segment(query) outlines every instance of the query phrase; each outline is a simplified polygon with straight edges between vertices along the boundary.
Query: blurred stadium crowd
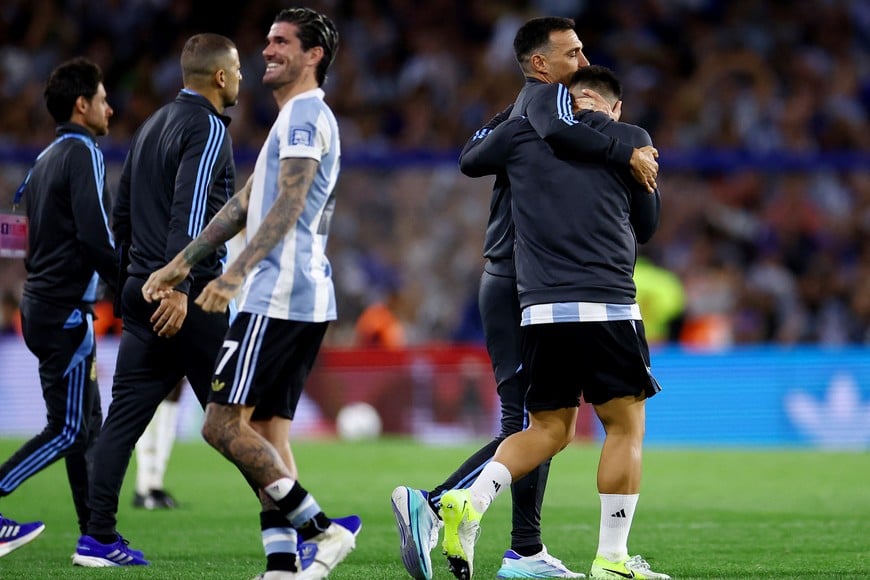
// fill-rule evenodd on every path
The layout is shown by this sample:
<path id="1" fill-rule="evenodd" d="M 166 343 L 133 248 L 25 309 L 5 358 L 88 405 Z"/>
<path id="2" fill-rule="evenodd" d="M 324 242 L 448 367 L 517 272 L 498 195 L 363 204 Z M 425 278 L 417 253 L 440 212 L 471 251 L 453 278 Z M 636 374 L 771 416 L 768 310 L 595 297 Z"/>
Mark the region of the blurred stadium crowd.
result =
<path id="1" fill-rule="evenodd" d="M 409 342 L 481 339 L 474 310 L 491 181 L 461 177 L 454 161 L 461 145 L 490 117 L 511 102 L 523 82 L 512 52 L 513 33 L 529 16 L 572 16 L 589 61 L 613 68 L 624 82 L 624 120 L 646 127 L 661 152 L 663 217 L 659 233 L 644 250 L 644 274 L 661 276 L 640 284 L 639 299 L 653 340 L 708 346 L 750 343 L 870 344 L 870 5 L 862 0 L 622 0 L 616 3 L 587 0 L 328 0 L 303 3 L 334 16 L 342 43 L 326 86 L 327 98 L 339 118 L 345 158 L 329 249 L 339 295 L 339 321 L 330 332 L 330 344 L 352 344 L 356 317 L 371 302 L 390 295 Z M 5 0 L 0 8 L 0 146 L 5 151 L 37 151 L 52 139 L 53 127 L 41 98 L 49 70 L 68 57 L 85 54 L 103 66 L 109 99 L 115 110 L 110 136 L 100 142 L 117 166 L 134 131 L 150 113 L 174 96 L 181 84 L 178 59 L 183 42 L 193 33 L 208 31 L 229 35 L 241 50 L 244 80 L 239 104 L 230 111 L 241 184 L 276 113 L 271 95 L 261 87 L 263 38 L 281 3 L 263 0 L 219 4 L 203 0 Z M 0 176 L 0 202 L 6 205 L 33 155 L 8 156 Z M 16 296 L 24 273 L 20 264 L 0 259 L 1 291 Z"/>

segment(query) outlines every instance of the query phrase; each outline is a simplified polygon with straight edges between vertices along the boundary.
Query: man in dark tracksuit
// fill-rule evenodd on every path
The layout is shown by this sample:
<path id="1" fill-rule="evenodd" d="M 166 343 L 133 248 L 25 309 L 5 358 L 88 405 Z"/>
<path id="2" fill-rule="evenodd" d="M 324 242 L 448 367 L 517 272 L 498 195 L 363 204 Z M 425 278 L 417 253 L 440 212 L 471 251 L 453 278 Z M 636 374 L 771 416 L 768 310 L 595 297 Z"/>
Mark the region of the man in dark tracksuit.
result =
<path id="1" fill-rule="evenodd" d="M 491 132 L 467 163 L 506 169 L 511 187 L 513 218 L 516 230 L 515 257 L 522 329 L 522 360 L 530 381 L 525 403 L 531 415 L 531 428 L 506 439 L 469 489 L 447 493 L 441 503 L 446 525 L 445 536 L 474 537 L 480 518 L 502 487 L 523 476 L 571 442 L 581 394 L 594 408 L 606 431 L 598 473 L 598 484 L 602 509 L 598 553 L 592 568 L 591 578 L 669 579 L 668 575 L 654 572 L 640 556 L 628 557 L 627 538 L 638 497 L 645 400 L 661 390 L 650 371 L 649 355 L 632 279 L 638 243 L 647 242 L 657 227 L 661 200 L 657 190 L 650 194 L 626 170 L 565 155 L 540 138 L 528 119 L 516 116 Z M 612 102 L 614 115 L 587 111 L 577 116 L 605 134 L 640 148 L 652 143 L 642 128 L 613 121 L 621 108 L 619 83 L 608 69 L 590 66 L 577 71 L 572 80 L 574 96 L 580 95 L 576 87 L 594 87 Z M 457 542 L 448 548 L 448 557 L 470 559 L 473 555 Z"/>
<path id="2" fill-rule="evenodd" d="M 79 539 L 73 563 L 93 567 L 148 564 L 140 552 L 131 549 L 115 531 L 119 495 L 132 451 L 161 401 L 185 375 L 201 404 L 205 405 L 213 368 L 227 328 L 227 314 L 208 314 L 191 303 L 203 287 L 222 273 L 220 255 L 201 262 L 173 294 L 154 306 L 142 299 L 141 288 L 149 274 L 163 266 L 194 238 L 234 193 L 235 170 L 225 108 L 236 104 L 241 76 L 237 50 L 231 40 L 217 34 L 202 34 L 189 38 L 182 52 L 181 61 L 185 87 L 174 100 L 154 113 L 135 134 L 124 166 L 112 220 L 117 244 L 128 251 L 128 277 L 120 293 L 123 328 L 113 385 L 113 396 L 101 437 L 97 440 L 89 506 L 92 510 L 86 533 Z"/>
<path id="3" fill-rule="evenodd" d="M 49 422 L 44 430 L 26 443 L 0 467 L 0 497 L 11 494 L 22 482 L 63 457 L 80 527 L 83 533 L 88 519 L 88 459 L 102 420 L 96 370 L 92 305 L 96 298 L 98 276 L 113 288 L 118 274 L 112 236 L 108 226 L 109 200 L 103 156 L 93 138 L 107 134 L 112 110 L 107 101 L 99 66 L 82 58 L 59 65 L 51 74 L 45 92 L 47 107 L 57 123 L 57 138 L 39 156 L 22 189 L 27 204 L 29 253 L 25 263 L 28 274 L 21 304 L 22 328 L 27 347 L 38 357 L 40 379 Z M 41 522 L 18 524 L 0 516 L 0 557 L 33 539 L 45 528 Z"/>
<path id="4" fill-rule="evenodd" d="M 427 546 L 415 544 L 415 535 L 428 542 L 430 535 L 415 530 L 435 518 L 445 491 L 470 486 L 503 440 L 526 427 L 525 398 L 529 380 L 521 365 L 520 318 L 514 263 L 514 226 L 511 213 L 511 188 L 502 162 L 499 166 L 479 167 L 466 161 L 488 133 L 510 116 L 527 115 L 540 136 L 572 155 L 632 170 L 639 180 L 649 179 L 654 160 L 641 151 L 574 119 L 567 81 L 578 68 L 588 65 L 569 18 L 539 18 L 528 21 L 519 31 L 514 46 L 527 81 L 514 103 L 495 117 L 466 143 L 460 156 L 460 167 L 468 176 L 496 175 L 484 245 L 485 267 L 479 288 L 479 306 L 484 327 L 487 348 L 496 378 L 501 406 L 501 433 L 469 458 L 442 483 L 424 495 L 431 509 L 418 508 L 420 491 L 401 486 L 393 491 L 393 505 L 399 527 L 409 529 L 403 536 L 403 560 L 409 573 L 416 578 L 430 578 L 431 565 L 427 560 Z M 541 539 L 541 508 L 549 470 L 549 460 L 511 486 L 513 502 L 511 548 L 505 554 L 499 577 L 580 577 L 546 552 Z M 529 62 L 537 51 L 545 51 L 547 42 L 552 46 L 545 74 Z M 450 562 L 451 569 L 458 578 L 467 573 Z"/>

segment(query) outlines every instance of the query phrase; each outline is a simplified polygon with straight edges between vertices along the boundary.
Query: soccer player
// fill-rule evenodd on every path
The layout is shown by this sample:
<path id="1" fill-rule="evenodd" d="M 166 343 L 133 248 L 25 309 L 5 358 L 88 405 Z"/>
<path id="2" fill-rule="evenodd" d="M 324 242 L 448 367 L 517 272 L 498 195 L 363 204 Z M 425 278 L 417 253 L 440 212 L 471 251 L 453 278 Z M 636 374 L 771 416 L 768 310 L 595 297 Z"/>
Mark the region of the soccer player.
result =
<path id="1" fill-rule="evenodd" d="M 430 552 L 437 543 L 441 522 L 437 515 L 444 493 L 450 489 L 469 487 L 506 437 L 523 429 L 527 422 L 524 403 L 529 378 L 522 367 L 520 336 L 520 308 L 517 298 L 510 183 L 502 165 L 482 168 L 472 166 L 465 161 L 488 133 L 511 115 L 528 115 L 533 126 L 554 145 L 574 154 L 629 169 L 639 182 L 652 188 L 657 168 L 651 149 L 636 149 L 573 118 L 567 84 L 575 71 L 588 65 L 571 19 L 547 17 L 531 19 L 518 30 L 514 43 L 515 55 L 526 82 L 515 103 L 499 114 L 468 141 L 459 157 L 463 170 L 473 176 L 496 174 L 484 247 L 486 262 L 480 285 L 479 304 L 489 353 L 496 378 L 501 406 L 501 433 L 466 460 L 449 478 L 429 492 L 401 486 L 394 489 L 391 500 L 400 534 L 402 559 L 408 573 L 414 578 L 429 580 L 432 576 Z M 549 468 L 548 460 L 511 486 L 513 502 L 511 547 L 504 555 L 498 578 L 579 578 L 584 576 L 568 569 L 561 561 L 549 554 L 542 542 L 540 521 L 542 504 Z M 464 562 L 449 561 L 450 568 L 457 577 L 470 574 Z M 609 105 L 599 98 L 598 108 L 609 110 Z"/>
<path id="2" fill-rule="evenodd" d="M 321 89 L 338 47 L 338 34 L 330 18 L 304 7 L 279 11 L 269 31 L 263 55 L 266 65 L 263 83 L 271 89 L 280 110 L 258 157 L 252 177 L 196 238 L 164 268 L 154 273 L 141 290 L 146 300 L 160 299 L 185 277 L 192 267 L 245 227 L 247 244 L 223 275 L 206 286 L 195 302 L 206 312 L 223 312 L 239 290 L 238 313 L 229 330 L 216 365 L 202 432 L 205 439 L 261 487 L 261 529 L 267 562 L 264 580 L 291 578 L 306 580 L 323 578 L 354 549 L 361 521 L 353 515 L 340 524 L 331 522 L 312 495 L 301 486 L 289 442 L 289 433 L 295 410 L 329 322 L 336 318 L 335 294 L 325 248 L 335 201 L 333 190 L 339 174 L 340 144 L 337 124 Z M 297 540 L 311 544 L 314 554 L 298 554 L 312 563 L 297 574 Z"/>
<path id="3" fill-rule="evenodd" d="M 39 156 L 15 197 L 25 196 L 29 229 L 29 254 L 25 262 L 27 274 L 21 306 L 22 330 L 27 347 L 39 360 L 39 376 L 47 413 L 47 426 L 0 466 L 0 497 L 9 495 L 27 479 L 63 457 L 81 531 L 90 516 L 87 504 L 89 484 L 88 456 L 103 421 L 96 372 L 96 350 L 92 308 L 96 298 L 98 276 L 113 289 L 118 275 L 112 235 L 108 223 L 110 197 L 106 182 L 104 159 L 94 137 L 107 135 L 113 111 L 107 100 L 100 68 L 88 59 L 78 58 L 61 64 L 51 74 L 44 92 L 47 108 L 56 122 L 56 138 Z M 0 515 L 0 557 L 33 540 L 45 529 L 42 522 L 19 523 Z"/>
<path id="4" fill-rule="evenodd" d="M 532 420 L 529 428 L 506 438 L 470 488 L 448 491 L 442 498 L 441 511 L 445 524 L 444 548 L 448 558 L 466 564 L 471 578 L 473 551 L 483 513 L 505 487 L 563 449 L 573 438 L 580 396 L 592 405 L 606 433 L 598 471 L 601 512 L 598 552 L 589 575 L 594 579 L 629 578 L 668 580 L 668 575 L 654 572 L 640 556 L 628 557 L 627 540 L 638 498 L 646 399 L 661 390 L 650 370 L 649 354 L 632 278 L 638 243 L 648 242 L 657 227 L 660 207 L 659 190 L 650 194 L 626 172 L 600 163 L 573 160 L 555 155 L 547 143 L 540 139 L 527 119 L 517 118 L 507 121 L 490 133 L 467 162 L 506 168 L 511 187 L 516 240 L 515 255 L 519 301 L 522 309 L 522 359 L 531 383 L 525 400 Z M 589 66 L 576 71 L 571 81 L 572 91 L 584 104 L 582 89 L 594 89 L 612 105 L 610 117 L 594 111 L 579 115 L 603 132 L 639 147 L 652 145 L 648 134 L 639 127 L 617 122 L 621 109 L 621 86 L 609 69 Z"/>
<path id="5" fill-rule="evenodd" d="M 225 109 L 237 102 L 241 73 L 238 52 L 231 39 L 215 34 L 199 34 L 187 39 L 180 57 L 184 86 L 175 99 L 150 116 L 134 136 L 123 168 L 113 216 L 115 239 L 129 264 L 121 295 L 123 326 L 113 384 L 113 397 L 101 435 L 94 447 L 94 461 L 89 504 L 91 512 L 86 532 L 79 539 L 73 559 L 75 565 L 94 567 L 148 564 L 140 551 L 131 549 L 116 529 L 119 494 L 132 451 L 161 401 L 186 376 L 203 407 L 211 385 L 211 372 L 228 325 L 226 313 L 207 313 L 189 306 L 189 300 L 223 271 L 218 255 L 202 263 L 156 306 L 142 300 L 141 288 L 150 273 L 162 266 L 196 236 L 234 192 L 235 169 Z"/>

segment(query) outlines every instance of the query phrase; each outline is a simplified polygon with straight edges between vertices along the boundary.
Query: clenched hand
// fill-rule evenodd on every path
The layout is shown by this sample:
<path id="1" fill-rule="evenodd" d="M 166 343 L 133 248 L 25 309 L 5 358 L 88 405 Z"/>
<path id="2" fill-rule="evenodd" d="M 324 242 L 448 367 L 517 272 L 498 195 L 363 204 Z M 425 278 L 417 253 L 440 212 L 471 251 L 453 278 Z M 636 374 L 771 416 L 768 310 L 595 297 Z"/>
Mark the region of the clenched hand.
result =
<path id="1" fill-rule="evenodd" d="M 207 284 L 200 295 L 196 298 L 195 303 L 201 307 L 205 312 L 225 312 L 230 302 L 237 293 L 243 281 L 243 277 L 235 277 L 228 272 L 223 275 L 213 280 Z"/>

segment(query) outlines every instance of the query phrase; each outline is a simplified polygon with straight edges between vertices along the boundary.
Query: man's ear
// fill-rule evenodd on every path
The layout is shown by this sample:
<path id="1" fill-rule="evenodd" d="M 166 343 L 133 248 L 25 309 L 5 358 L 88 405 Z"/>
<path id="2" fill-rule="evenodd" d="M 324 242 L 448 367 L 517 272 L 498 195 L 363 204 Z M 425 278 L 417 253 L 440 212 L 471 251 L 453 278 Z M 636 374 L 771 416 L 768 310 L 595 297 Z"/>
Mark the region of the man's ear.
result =
<path id="1" fill-rule="evenodd" d="M 621 116 L 622 106 L 622 100 L 618 100 L 614 105 L 612 110 L 613 112 L 612 116 L 615 121 L 619 121 Z"/>
<path id="2" fill-rule="evenodd" d="M 532 69 L 535 73 L 542 74 L 547 73 L 547 64 L 546 59 L 542 54 L 537 53 L 530 56 L 530 65 Z"/>
<path id="3" fill-rule="evenodd" d="M 223 69 L 219 69 L 215 72 L 214 77 L 215 81 L 218 87 L 222 88 L 226 86 L 226 71 Z"/>
<path id="4" fill-rule="evenodd" d="M 74 113 L 84 114 L 87 111 L 90 104 L 89 100 L 82 95 L 77 97 L 77 98 L 74 104 Z"/>
<path id="5" fill-rule="evenodd" d="M 323 47 L 319 46 L 313 46 L 308 52 L 310 61 L 312 66 L 316 67 L 325 55 Z"/>

